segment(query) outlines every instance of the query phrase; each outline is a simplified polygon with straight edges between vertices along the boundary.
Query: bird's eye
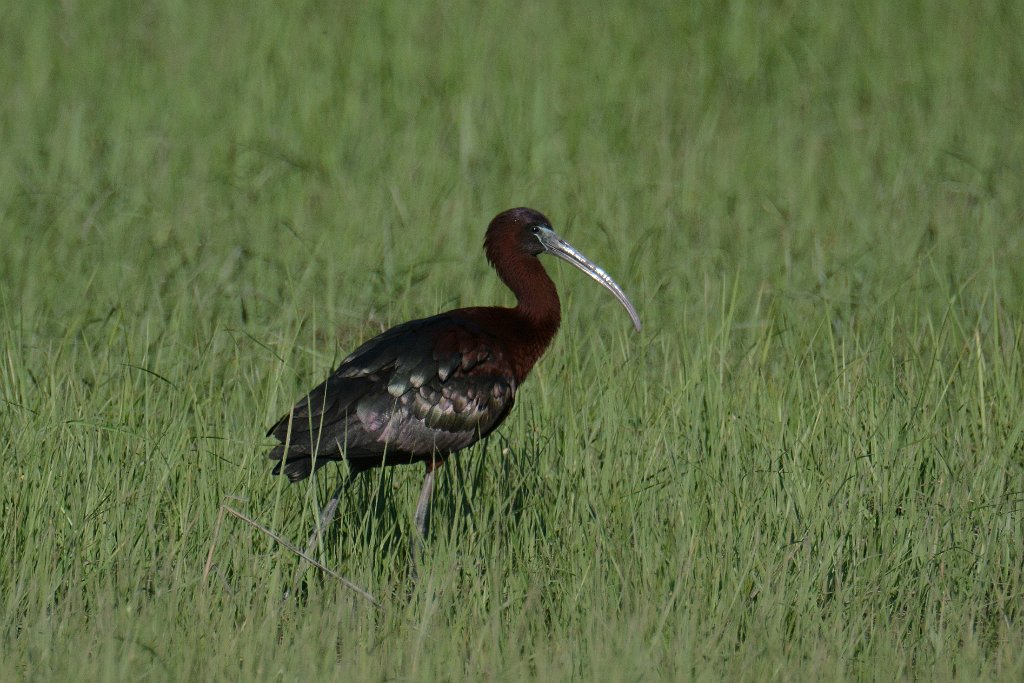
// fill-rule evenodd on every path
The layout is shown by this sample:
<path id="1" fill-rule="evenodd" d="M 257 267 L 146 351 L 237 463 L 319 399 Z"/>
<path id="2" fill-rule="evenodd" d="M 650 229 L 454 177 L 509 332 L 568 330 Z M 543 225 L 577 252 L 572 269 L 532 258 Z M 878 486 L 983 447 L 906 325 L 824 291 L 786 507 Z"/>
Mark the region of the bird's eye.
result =
<path id="1" fill-rule="evenodd" d="M 541 228 L 537 225 L 532 225 L 530 228 L 531 233 L 535 235 L 540 233 L 541 232 Z"/>

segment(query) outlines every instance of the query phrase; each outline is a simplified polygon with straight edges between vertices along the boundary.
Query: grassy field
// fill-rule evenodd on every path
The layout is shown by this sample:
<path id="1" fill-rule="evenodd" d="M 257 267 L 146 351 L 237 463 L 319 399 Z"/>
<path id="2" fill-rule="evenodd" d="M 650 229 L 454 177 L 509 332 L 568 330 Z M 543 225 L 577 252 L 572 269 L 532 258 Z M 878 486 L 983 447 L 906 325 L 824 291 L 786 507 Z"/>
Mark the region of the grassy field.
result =
<path id="1" fill-rule="evenodd" d="M 1021 680 L 1024 675 L 1024 34 L 1022 2 L 364 3 L 134 2 L 11 3 L 0 11 L 0 498 L 0 680 L 801 680 L 820 679 Z M 244 521 L 224 518 L 208 578 L 202 573 L 224 502 L 297 543 L 308 533 L 316 506 L 341 475 L 333 466 L 311 486 L 270 478 L 264 429 L 359 342 L 392 324 L 460 305 L 511 302 L 479 251 L 488 219 L 517 204 L 545 211 L 559 232 L 608 270 L 635 300 L 646 326 L 639 336 L 608 293 L 561 262 L 546 262 L 563 295 L 563 327 L 498 434 L 443 468 L 426 560 L 415 586 L 408 579 L 407 549 L 421 470 L 399 469 L 360 481 L 345 500 L 324 561 L 378 598 L 381 609 L 311 570 L 306 600 L 282 600 L 297 558 Z"/>

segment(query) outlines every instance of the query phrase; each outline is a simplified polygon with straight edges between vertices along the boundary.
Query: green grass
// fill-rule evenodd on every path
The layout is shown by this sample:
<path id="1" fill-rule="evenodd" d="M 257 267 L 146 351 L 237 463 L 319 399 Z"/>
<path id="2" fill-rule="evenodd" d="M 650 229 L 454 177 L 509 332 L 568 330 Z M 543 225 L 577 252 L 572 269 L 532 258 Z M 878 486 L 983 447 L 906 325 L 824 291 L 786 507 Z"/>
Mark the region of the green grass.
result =
<path id="1" fill-rule="evenodd" d="M 0 11 L 0 502 L 0 680 L 796 680 L 823 679 L 1020 680 L 1024 672 L 1024 4 L 1012 2 L 804 3 L 487 3 L 189 3 L 171 1 L 14 3 Z M 615 276 L 638 305 L 646 327 L 638 336 L 612 297 L 563 263 L 547 262 L 563 296 L 564 327 L 496 438 L 459 455 L 440 476 L 428 554 L 416 587 L 407 580 L 407 547 L 420 470 L 398 470 L 360 481 L 346 500 L 325 561 L 381 599 L 378 611 L 332 580 L 313 580 L 304 603 L 281 601 L 296 558 L 249 525 L 226 518 L 207 581 L 202 572 L 224 501 L 294 541 L 302 539 L 338 470 L 307 487 L 270 478 L 263 430 L 355 345 L 389 325 L 459 305 L 510 302 L 479 250 L 487 220 L 516 204 L 542 209 L 566 237 Z"/>

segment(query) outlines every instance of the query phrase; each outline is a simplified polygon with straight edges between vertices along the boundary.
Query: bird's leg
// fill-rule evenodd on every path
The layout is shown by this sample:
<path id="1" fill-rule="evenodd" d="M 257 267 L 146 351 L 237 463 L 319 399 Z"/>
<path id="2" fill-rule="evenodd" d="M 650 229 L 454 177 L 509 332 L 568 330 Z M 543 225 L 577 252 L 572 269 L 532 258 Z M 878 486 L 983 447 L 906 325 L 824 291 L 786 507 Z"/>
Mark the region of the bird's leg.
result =
<path id="1" fill-rule="evenodd" d="M 411 544 L 411 555 L 412 575 L 414 582 L 417 576 L 417 570 L 429 523 L 430 507 L 435 477 L 435 469 L 441 463 L 435 460 L 427 463 L 427 467 L 414 517 L 416 531 Z"/>
<path id="2" fill-rule="evenodd" d="M 350 469 L 347 477 L 337 488 L 318 516 L 317 523 L 310 536 L 305 549 L 305 555 L 312 556 L 319 544 L 325 531 L 332 522 L 342 493 L 350 487 L 358 473 Z M 300 578 L 306 567 L 306 559 L 301 557 L 293 581 L 293 585 L 297 585 Z"/>
<path id="3" fill-rule="evenodd" d="M 316 550 L 323 535 L 327 528 L 332 522 L 342 493 L 346 485 L 343 483 L 336 488 L 332 496 L 322 509 L 318 517 L 317 523 L 312 531 L 307 543 L 305 550 L 306 555 L 310 555 Z"/>
<path id="4" fill-rule="evenodd" d="M 429 522 L 430 502 L 433 490 L 435 473 L 433 469 L 429 469 L 425 475 L 414 518 L 419 537 L 425 539 Z"/>

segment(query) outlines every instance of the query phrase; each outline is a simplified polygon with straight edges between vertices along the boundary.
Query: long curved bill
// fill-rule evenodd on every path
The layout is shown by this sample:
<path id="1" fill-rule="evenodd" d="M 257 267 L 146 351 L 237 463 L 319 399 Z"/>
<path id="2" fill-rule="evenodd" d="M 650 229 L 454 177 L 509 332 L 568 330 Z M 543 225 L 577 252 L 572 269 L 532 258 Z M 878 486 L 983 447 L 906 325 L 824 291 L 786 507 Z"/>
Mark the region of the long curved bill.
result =
<path id="1" fill-rule="evenodd" d="M 641 321 L 635 308 L 619 285 L 602 269 L 550 229 L 543 229 L 538 236 L 545 252 L 553 255 L 568 262 L 588 275 L 610 291 L 624 307 L 630 316 L 636 331 L 641 331 Z"/>

